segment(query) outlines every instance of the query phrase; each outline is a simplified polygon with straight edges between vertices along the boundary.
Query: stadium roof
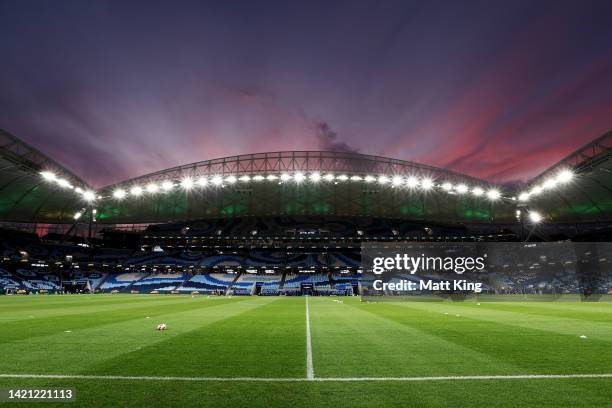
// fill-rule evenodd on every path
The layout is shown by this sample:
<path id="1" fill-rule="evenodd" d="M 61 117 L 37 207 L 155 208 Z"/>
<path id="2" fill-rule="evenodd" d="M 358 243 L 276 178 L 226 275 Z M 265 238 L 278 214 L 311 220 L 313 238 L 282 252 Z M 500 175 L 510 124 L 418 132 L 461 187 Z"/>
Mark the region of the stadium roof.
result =
<path id="1" fill-rule="evenodd" d="M 530 181 L 523 191 L 530 197 L 526 202 L 530 207 L 539 209 L 550 221 L 569 223 L 602 222 L 612 222 L 612 130 L 582 147 L 558 162 Z M 568 169 L 572 171 L 572 180 L 557 188 L 559 176 Z"/>
<path id="2" fill-rule="evenodd" d="M 37 150 L 5 131 L 0 130 L 0 221 L 47 223 L 70 222 L 78 209 L 83 207 L 85 203 L 81 201 L 78 192 L 90 190 L 88 185 L 82 180 L 71 172 Z M 56 182 L 50 183 L 41 178 L 41 172 L 54 175 Z"/>
<path id="3" fill-rule="evenodd" d="M 486 181 L 443 169 L 407 161 L 354 153 L 315 151 L 291 151 L 251 154 L 209 160 L 176 167 L 141 176 L 94 191 L 82 180 L 54 161 L 6 132 L 0 131 L 0 221 L 51 223 L 73 222 L 90 203 L 96 209 L 96 222 L 112 224 L 152 223 L 251 216 L 327 215 L 376 217 L 446 223 L 516 223 L 516 208 L 540 212 L 548 221 L 574 223 L 612 221 L 612 132 L 606 134 L 568 156 L 532 180 L 520 191 L 508 186 L 496 186 Z"/>

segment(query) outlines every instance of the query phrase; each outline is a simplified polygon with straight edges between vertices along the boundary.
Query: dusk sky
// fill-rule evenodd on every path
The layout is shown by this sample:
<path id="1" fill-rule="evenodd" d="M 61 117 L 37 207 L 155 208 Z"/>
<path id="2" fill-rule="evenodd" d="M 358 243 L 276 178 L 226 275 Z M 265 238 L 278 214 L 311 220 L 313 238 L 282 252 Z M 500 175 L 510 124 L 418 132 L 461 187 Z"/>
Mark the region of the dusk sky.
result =
<path id="1" fill-rule="evenodd" d="M 528 179 L 587 142 L 612 129 L 612 2 L 576 1 L 453 1 L 291 2 L 253 1 L 185 2 L 0 0 L 0 126 L 62 163 L 96 187 L 176 165 L 237 154 L 284 150 L 350 150 L 431 164 L 498 182 Z"/>

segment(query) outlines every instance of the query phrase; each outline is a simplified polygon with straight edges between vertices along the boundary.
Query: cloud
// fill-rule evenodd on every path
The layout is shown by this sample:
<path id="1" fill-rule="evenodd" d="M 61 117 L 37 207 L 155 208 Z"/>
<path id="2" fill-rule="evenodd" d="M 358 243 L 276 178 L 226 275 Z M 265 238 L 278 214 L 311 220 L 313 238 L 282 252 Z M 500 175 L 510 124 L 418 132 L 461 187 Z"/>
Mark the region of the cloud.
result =
<path id="1" fill-rule="evenodd" d="M 338 133 L 332 129 L 328 123 L 324 121 L 314 122 L 314 126 L 318 143 L 319 149 L 326 151 L 355 153 L 359 153 L 359 149 L 352 146 L 348 143 L 338 140 Z"/>

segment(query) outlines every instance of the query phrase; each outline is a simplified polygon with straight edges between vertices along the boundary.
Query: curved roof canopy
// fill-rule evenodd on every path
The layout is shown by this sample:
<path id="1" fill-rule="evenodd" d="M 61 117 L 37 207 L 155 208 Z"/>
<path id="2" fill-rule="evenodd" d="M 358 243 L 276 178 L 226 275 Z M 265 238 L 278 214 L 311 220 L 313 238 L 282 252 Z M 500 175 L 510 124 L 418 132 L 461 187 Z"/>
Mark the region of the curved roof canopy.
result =
<path id="1" fill-rule="evenodd" d="M 0 130 L 0 221 L 36 223 L 56 223 L 72 221 L 75 213 L 84 204 L 75 193 L 75 189 L 86 190 L 88 186 L 78 177 L 34 148 L 5 131 Z M 55 183 L 41 177 L 41 172 L 55 177 Z"/>
<path id="2" fill-rule="evenodd" d="M 529 182 L 523 193 L 518 195 L 530 209 L 541 211 L 549 221 L 567 223 L 612 222 L 612 132 L 608 132 L 597 139 L 579 149 L 557 163 Z"/>
<path id="3" fill-rule="evenodd" d="M 159 222 L 243 216 L 325 215 L 380 217 L 447 222 L 497 222 L 513 220 L 514 204 L 491 184 L 482 180 L 442 169 L 406 161 L 353 153 L 316 151 L 286 151 L 235 156 L 185 165 L 146 175 L 104 188 L 99 193 L 106 198 L 98 207 L 98 221 L 112 223 Z"/>

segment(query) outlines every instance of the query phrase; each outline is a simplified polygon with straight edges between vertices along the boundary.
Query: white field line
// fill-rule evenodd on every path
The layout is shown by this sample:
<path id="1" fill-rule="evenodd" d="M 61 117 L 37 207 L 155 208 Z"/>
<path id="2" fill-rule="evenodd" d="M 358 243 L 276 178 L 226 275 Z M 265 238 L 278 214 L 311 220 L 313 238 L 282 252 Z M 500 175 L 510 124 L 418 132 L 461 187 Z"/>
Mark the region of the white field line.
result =
<path id="1" fill-rule="evenodd" d="M 278 377 L 274 378 L 256 377 L 188 377 L 166 376 L 133 376 L 111 375 L 73 375 L 51 374 L 0 374 L 0 378 L 19 379 L 64 379 L 71 380 L 75 379 L 92 380 L 115 380 L 138 381 L 215 382 L 305 382 L 309 381 L 324 382 L 368 382 L 387 381 L 410 382 L 447 381 L 480 381 L 503 380 L 520 380 L 527 379 L 531 380 L 544 379 L 583 379 L 612 378 L 612 373 L 600 373 L 598 374 L 532 374 L 518 375 L 448 376 L 406 377 L 317 377 L 312 379 L 301 377 Z"/>
<path id="2" fill-rule="evenodd" d="M 306 349 L 307 353 L 306 358 L 306 370 L 307 372 L 306 379 L 311 381 L 314 380 L 314 373 L 312 356 L 311 333 L 310 327 L 309 306 L 309 298 L 310 297 L 306 296 Z"/>

